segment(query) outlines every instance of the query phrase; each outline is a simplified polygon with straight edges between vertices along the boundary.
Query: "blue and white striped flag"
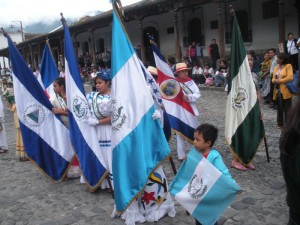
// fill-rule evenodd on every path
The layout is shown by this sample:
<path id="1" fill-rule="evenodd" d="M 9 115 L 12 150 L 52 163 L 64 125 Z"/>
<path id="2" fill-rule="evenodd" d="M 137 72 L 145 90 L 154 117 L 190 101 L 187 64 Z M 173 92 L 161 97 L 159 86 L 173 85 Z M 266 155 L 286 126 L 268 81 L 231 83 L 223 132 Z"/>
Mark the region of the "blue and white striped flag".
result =
<path id="1" fill-rule="evenodd" d="M 114 7 L 113 14 L 112 39 L 112 130 L 112 139 L 113 159 L 112 163 L 114 179 L 115 199 L 116 209 L 121 212 L 125 210 L 128 205 L 143 189 L 147 182 L 149 176 L 153 170 L 169 155 L 170 150 L 159 121 L 151 119 L 155 110 L 154 103 L 143 74 L 139 60 L 116 11 Z"/>
<path id="2" fill-rule="evenodd" d="M 74 153 L 69 136 L 69 132 L 62 122 L 59 117 L 52 113 L 52 105 L 44 93 L 42 88 L 23 58 L 8 36 L 7 36 L 10 60 L 12 65 L 13 73 L 13 80 L 17 112 L 20 123 L 20 127 L 26 152 L 29 158 L 48 176 L 56 182 L 59 182 L 63 180 L 67 169 L 74 155 Z"/>
<path id="3" fill-rule="evenodd" d="M 51 51 L 48 45 L 46 43 L 43 54 L 41 61 L 40 68 L 41 79 L 42 78 L 43 87 L 45 90 L 49 98 L 50 97 L 54 95 L 55 95 L 53 88 L 53 80 L 59 76 L 57 66 L 56 68 L 55 62 L 52 56 Z"/>
<path id="4" fill-rule="evenodd" d="M 88 105 L 79 71 L 74 49 L 68 26 L 64 20 L 64 41 L 65 63 L 65 72 L 66 86 L 67 104 L 69 112 L 68 116 L 69 120 L 69 128 L 71 140 L 79 160 L 80 166 L 84 177 L 91 191 L 96 190 L 100 185 L 102 181 L 106 176 L 107 172 L 104 166 L 104 158 L 99 145 L 95 127 L 88 124 L 88 118 L 90 115 L 90 111 Z"/>
<path id="5" fill-rule="evenodd" d="M 232 201 L 236 195 L 240 191 L 240 187 L 232 180 L 227 177 L 215 167 L 204 157 L 196 149 L 192 148 L 173 181 L 170 185 L 170 192 L 181 205 L 194 217 L 203 225 L 213 225 Z"/>

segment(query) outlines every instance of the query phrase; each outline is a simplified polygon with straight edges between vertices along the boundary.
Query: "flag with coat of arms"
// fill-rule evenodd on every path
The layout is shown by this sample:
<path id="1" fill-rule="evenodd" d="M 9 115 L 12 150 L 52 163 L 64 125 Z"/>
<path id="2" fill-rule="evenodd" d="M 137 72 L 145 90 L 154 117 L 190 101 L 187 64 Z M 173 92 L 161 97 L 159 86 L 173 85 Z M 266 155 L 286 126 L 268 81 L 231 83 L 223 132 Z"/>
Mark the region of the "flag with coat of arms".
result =
<path id="1" fill-rule="evenodd" d="M 195 218 L 203 225 L 214 225 L 223 212 L 229 205 L 240 190 L 240 188 L 233 179 L 231 179 L 226 176 L 213 165 L 199 152 L 194 148 L 192 148 L 187 156 L 187 159 L 184 161 L 175 177 L 169 186 L 171 195 Z"/>
<path id="2" fill-rule="evenodd" d="M 158 74 L 158 80 L 160 92 L 163 100 L 163 104 L 166 111 L 169 122 L 172 128 L 187 141 L 190 143 L 192 143 L 195 128 L 200 125 L 197 116 L 194 111 L 189 102 L 183 100 L 184 93 L 182 89 L 186 87 L 180 83 L 174 76 L 173 72 L 158 49 L 156 44 L 151 36 L 149 36 L 152 49 L 153 53 Z"/>
<path id="3" fill-rule="evenodd" d="M 138 56 L 137 56 L 119 16 L 118 6 L 113 2 L 112 46 L 112 145 L 112 164 L 114 179 L 115 202 L 117 211 L 122 212 L 126 209 L 132 200 L 140 194 L 147 182 L 149 176 L 162 161 L 169 156 L 170 150 L 159 121 L 152 118 L 155 109 L 154 102 L 145 80 Z"/>
<path id="4" fill-rule="evenodd" d="M 28 156 L 41 171 L 56 182 L 61 182 L 64 178 L 67 172 L 67 169 L 74 155 L 74 153 L 70 139 L 68 130 L 63 123 L 60 118 L 51 111 L 53 107 L 44 92 L 44 91 L 21 55 L 8 35 L 4 32 L 8 42 L 9 55 L 12 66 L 13 74 L 12 72 L 14 88 L 16 107 L 25 149 Z"/>
<path id="5" fill-rule="evenodd" d="M 99 186 L 108 173 L 106 169 L 109 166 L 104 164 L 104 157 L 100 148 L 95 127 L 89 125 L 88 120 L 91 114 L 86 97 L 76 58 L 72 40 L 70 35 L 69 28 L 64 18 L 62 16 L 62 20 L 64 27 L 64 42 L 65 64 L 66 93 L 67 99 L 69 127 L 71 140 L 78 158 L 82 174 L 91 191 L 95 191 Z"/>
<path id="6" fill-rule="evenodd" d="M 228 82 L 228 87 L 226 109 L 225 132 L 225 138 L 230 147 L 231 152 L 244 164 L 249 164 L 252 160 L 257 150 L 260 143 L 265 136 L 265 132 L 260 110 L 258 97 L 246 54 L 244 45 L 238 22 L 234 14 L 232 17 L 232 39 L 230 59 L 230 74 Z"/>

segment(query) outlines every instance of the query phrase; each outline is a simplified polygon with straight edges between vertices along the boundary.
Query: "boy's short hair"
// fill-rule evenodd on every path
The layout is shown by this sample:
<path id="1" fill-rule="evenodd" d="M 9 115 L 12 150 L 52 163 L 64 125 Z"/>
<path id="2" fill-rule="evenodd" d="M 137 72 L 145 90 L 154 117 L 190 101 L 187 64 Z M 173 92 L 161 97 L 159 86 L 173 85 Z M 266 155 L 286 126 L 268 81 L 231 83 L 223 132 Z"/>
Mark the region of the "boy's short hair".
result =
<path id="1" fill-rule="evenodd" d="M 195 132 L 202 133 L 203 137 L 205 141 L 206 142 L 211 141 L 211 143 L 210 147 L 212 147 L 214 144 L 218 136 L 218 128 L 210 124 L 205 123 L 203 124 L 202 124 L 195 129 Z"/>

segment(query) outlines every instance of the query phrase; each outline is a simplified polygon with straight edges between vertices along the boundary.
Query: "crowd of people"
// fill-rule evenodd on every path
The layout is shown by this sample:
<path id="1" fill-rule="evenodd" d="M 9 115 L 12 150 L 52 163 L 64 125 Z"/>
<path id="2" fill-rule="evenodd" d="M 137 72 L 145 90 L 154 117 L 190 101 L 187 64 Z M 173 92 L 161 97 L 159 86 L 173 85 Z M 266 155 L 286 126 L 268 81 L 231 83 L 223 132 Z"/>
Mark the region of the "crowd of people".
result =
<path id="1" fill-rule="evenodd" d="M 281 160 L 288 191 L 288 203 L 290 207 L 290 224 L 300 224 L 300 197 L 300 176 L 299 121 L 299 99 L 294 107 L 292 107 L 292 98 L 296 95 L 287 88 L 286 83 L 291 81 L 298 70 L 298 46 L 300 46 L 300 38 L 296 42 L 290 32 L 285 48 L 286 53 L 279 53 L 273 48 L 264 53 L 262 61 L 253 50 L 247 54 L 252 77 L 257 91 L 257 96 L 261 103 L 277 110 L 277 128 L 283 128 L 281 143 Z M 203 55 L 203 47 L 198 43 L 192 42 L 181 62 L 176 62 L 175 57 L 170 57 L 167 61 L 177 80 L 181 83 L 184 94 L 183 100 L 189 103 L 195 114 L 199 115 L 198 110 L 195 103 L 201 96 L 199 87 L 203 85 L 221 87 L 227 85 L 229 77 L 229 61 L 220 58 L 215 38 L 209 48 L 210 62 L 205 62 Z M 110 54 L 107 50 L 106 53 L 97 64 L 93 65 L 88 54 L 79 58 L 79 68 L 83 82 L 90 82 L 94 90 L 86 95 L 91 112 L 88 122 L 90 126 L 96 127 L 98 139 L 101 151 L 105 152 L 105 163 L 109 172 L 109 179 L 113 181 L 112 166 L 111 129 L 111 83 Z M 132 225 L 137 222 L 156 221 L 166 215 L 174 217 L 176 213 L 174 208 L 174 204 L 167 191 L 167 185 L 157 182 L 149 177 L 150 184 L 135 201 L 133 201 L 122 216 L 126 223 Z M 217 128 L 209 124 L 202 124 L 195 131 L 193 145 L 188 143 L 188 149 L 193 147 L 214 164 L 223 174 L 232 179 L 219 153 L 213 148 L 218 132 Z M 11 75 L 2 75 L 1 85 L 3 96 L 6 101 L 8 109 L 14 113 L 15 126 L 17 130 L 16 143 L 16 153 L 19 160 L 24 161 L 28 160 L 23 144 L 20 126 L 17 116 Z M 60 76 L 54 80 L 53 84 L 55 95 L 50 98 L 53 107 L 52 112 L 61 116 L 66 127 L 68 127 L 68 114 L 65 84 L 65 75 L 62 61 L 59 65 Z M 4 124 L 4 106 L 1 99 L 0 104 L 0 154 L 6 153 L 8 149 Z M 186 142 L 181 136 L 177 134 L 177 151 L 178 159 L 182 161 L 186 159 Z M 68 175 L 69 178 L 81 177 L 80 166 L 77 159 L 73 159 Z M 252 162 L 246 165 L 234 157 L 231 166 L 236 169 L 243 171 L 249 169 L 254 170 L 256 169 Z M 150 204 L 147 188 L 154 189 L 155 185 L 160 185 L 162 193 L 157 193 L 153 197 L 156 203 Z M 158 110 L 152 115 L 153 120 L 162 119 L 164 108 L 157 106 Z M 148 71 L 157 80 L 157 68 L 149 66 Z M 162 167 L 158 167 L 152 176 L 159 173 L 161 177 L 165 177 Z M 40 77 L 38 68 L 34 68 L 33 73 L 39 81 Z M 105 189 L 109 187 L 107 183 L 103 182 L 101 188 Z M 158 197 L 164 195 L 163 202 L 159 201 Z M 158 211 L 155 206 L 163 205 Z M 296 176 L 291 176 L 291 172 L 296 172 Z M 83 177 L 79 180 L 84 183 Z M 201 223 L 196 220 L 196 225 Z M 211 160 L 217 158 L 218 160 Z"/>

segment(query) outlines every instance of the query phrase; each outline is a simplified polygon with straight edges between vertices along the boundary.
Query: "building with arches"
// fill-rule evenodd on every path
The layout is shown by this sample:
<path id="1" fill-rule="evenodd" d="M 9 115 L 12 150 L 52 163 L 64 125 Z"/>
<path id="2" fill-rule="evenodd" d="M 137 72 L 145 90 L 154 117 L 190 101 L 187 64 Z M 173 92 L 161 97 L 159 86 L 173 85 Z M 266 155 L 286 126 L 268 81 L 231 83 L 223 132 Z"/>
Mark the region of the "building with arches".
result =
<path id="1" fill-rule="evenodd" d="M 222 57 L 229 55 L 231 45 L 229 5 L 234 7 L 244 41 L 246 50 L 254 50 L 258 53 L 262 53 L 270 48 L 278 48 L 278 43 L 283 43 L 286 38 L 288 32 L 292 32 L 298 37 L 299 29 L 300 11 L 299 1 L 293 0 L 209 0 L 143 0 L 143 1 L 133 4 L 124 8 L 125 12 L 124 20 L 126 29 L 134 46 L 140 45 L 142 60 L 148 64 L 153 64 L 153 58 L 148 39 L 147 34 L 153 35 L 162 53 L 167 56 L 174 56 L 179 60 L 185 53 L 186 49 L 192 41 L 198 42 L 204 47 L 204 55 L 208 56 L 208 47 L 214 37 L 219 45 L 220 53 Z M 73 40 L 75 51 L 78 57 L 88 54 L 94 63 L 111 49 L 111 36 L 112 10 L 93 17 L 88 17 L 75 23 L 70 25 L 70 30 Z M 49 38 L 52 51 L 57 62 L 63 53 L 63 30 L 60 28 L 49 33 L 18 44 L 17 47 L 28 63 L 37 66 L 40 61 L 47 36 Z M 0 51 L 0 57 L 8 57 L 8 51 L 6 48 Z"/>

